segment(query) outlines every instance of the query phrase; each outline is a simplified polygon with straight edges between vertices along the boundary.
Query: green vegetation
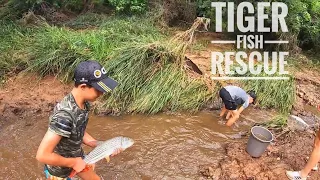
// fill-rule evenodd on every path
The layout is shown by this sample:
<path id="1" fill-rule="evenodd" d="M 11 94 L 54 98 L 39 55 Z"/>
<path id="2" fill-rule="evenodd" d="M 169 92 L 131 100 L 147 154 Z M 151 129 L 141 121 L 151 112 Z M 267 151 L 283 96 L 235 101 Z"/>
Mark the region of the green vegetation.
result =
<path id="1" fill-rule="evenodd" d="M 64 11 L 76 13 L 81 13 L 91 11 L 101 11 L 104 13 L 109 13 L 109 10 L 124 14 L 140 14 L 146 12 L 147 8 L 147 0 L 86 0 L 70 0 L 66 1 L 60 0 L 0 0 L 0 19 L 13 19 L 20 18 L 25 12 L 32 11 L 37 12 L 37 14 L 50 14 L 57 11 Z"/>
<path id="2" fill-rule="evenodd" d="M 289 29 L 289 33 L 284 33 L 280 32 L 276 33 L 269 33 L 266 37 L 273 39 L 278 39 L 289 40 L 290 44 L 280 47 L 282 49 L 295 51 L 296 47 L 298 46 L 304 50 L 320 49 L 320 1 L 316 0 L 280 0 L 276 1 L 285 3 L 288 7 L 288 11 L 289 13 L 286 19 L 287 24 Z M 210 27 L 215 27 L 215 13 L 214 8 L 210 7 L 211 0 L 197 0 L 198 14 L 204 15 L 206 17 L 212 19 L 212 26 Z M 223 27 L 226 28 L 227 24 L 227 10 L 224 10 L 223 21 Z M 235 4 L 241 3 L 243 1 L 233 0 L 218 0 L 215 2 L 235 2 Z M 271 18 L 265 22 L 265 27 L 271 27 L 272 23 Z M 271 2 L 268 0 L 256 1 L 254 0 L 247 1 L 255 4 L 258 2 Z M 269 17 L 271 17 L 271 12 L 270 8 L 265 11 L 269 14 Z M 257 12 L 255 12 L 255 18 L 257 18 Z M 274 45 L 273 49 L 278 49 Z M 238 31 L 234 34 L 240 34 Z M 236 11 L 236 5 L 235 6 Z"/>
<path id="3" fill-rule="evenodd" d="M 4 22 L 1 24 L 4 28 L 0 30 L 0 40 L 5 43 L 1 47 L 1 55 L 2 59 L 1 63 L 5 64 L 5 66 L 0 66 L 0 71 L 2 75 L 13 70 L 16 65 L 20 65 L 24 67 L 27 63 L 27 70 L 37 72 L 43 76 L 50 74 L 56 74 L 62 77 L 64 81 L 69 80 L 75 65 L 79 62 L 86 59 L 97 59 L 102 60 L 106 58 L 113 50 L 126 44 L 137 42 L 151 42 L 163 39 L 167 36 L 161 33 L 148 19 L 143 19 L 134 17 L 128 18 L 121 18 L 109 17 L 99 24 L 101 25 L 92 30 L 76 31 L 72 29 L 54 26 L 49 26 L 33 28 L 28 28 L 20 26 L 16 24 Z M 22 56 L 20 59 L 13 59 L 17 53 Z"/>
<path id="4" fill-rule="evenodd" d="M 192 22 L 196 15 L 200 16 L 204 16 L 211 19 L 212 27 L 213 29 L 215 22 L 215 10 L 211 6 L 211 0 L 194 0 L 190 1 L 168 0 L 164 2 L 157 0 L 71 0 L 67 1 L 55 0 L 0 0 L 0 19 L 12 19 L 21 18 L 24 12 L 32 11 L 45 16 L 52 16 L 54 12 L 72 12 L 77 14 L 87 12 L 98 11 L 104 13 L 111 13 L 113 12 L 130 15 L 135 14 L 142 14 L 148 11 L 148 5 L 152 7 L 156 6 L 158 11 L 163 11 L 162 15 L 165 21 L 170 24 L 177 24 L 177 21 L 182 20 L 186 22 Z M 289 40 L 291 44 L 281 46 L 280 48 L 293 51 L 295 51 L 297 46 L 298 46 L 304 50 L 320 49 L 320 2 L 317 0 L 280 0 L 276 2 L 282 2 L 288 5 L 289 11 L 286 21 L 289 28 L 289 33 L 284 33 L 280 32 L 276 33 L 269 33 L 266 37 L 273 39 L 278 39 Z M 238 4 L 242 2 L 237 0 L 219 0 L 215 2 L 234 2 Z M 227 12 L 225 9 L 224 12 L 223 26 L 226 27 L 227 21 Z M 272 27 L 271 18 L 264 23 L 268 27 Z M 265 10 L 271 17 L 271 8 Z M 256 5 L 257 1 L 254 0 L 248 0 Z M 275 49 L 280 47 L 272 46 L 268 48 Z M 258 1 L 261 2 L 271 2 L 267 0 Z M 255 12 L 255 18 L 257 18 L 257 13 Z M 193 16 L 189 17 L 188 18 L 188 14 Z"/>
<path id="5" fill-rule="evenodd" d="M 127 12 L 140 13 L 145 12 L 146 8 L 147 0 L 109 0 L 109 3 L 115 7 L 116 7 L 116 11 L 121 12 Z"/>
<path id="6" fill-rule="evenodd" d="M 26 68 L 26 66 L 28 62 L 28 58 L 25 56 L 29 56 L 27 52 L 22 49 L 26 47 L 27 47 L 28 42 L 30 42 L 28 37 L 27 37 L 31 30 L 28 30 L 24 28 L 11 23 L 7 24 L 2 22 L 0 25 L 3 28 L 0 28 L 0 37 L 1 41 L 0 52 L 0 60 L 1 58 L 0 65 L 0 77 L 3 78 L 8 73 L 17 73 Z"/>
<path id="7" fill-rule="evenodd" d="M 274 130 L 282 130 L 287 126 L 288 120 L 288 115 L 284 114 L 280 114 L 278 115 L 277 115 L 272 119 L 268 122 L 261 124 L 261 125 L 266 127 L 270 129 L 270 128 Z"/>
<path id="8" fill-rule="evenodd" d="M 246 90 L 254 90 L 258 96 L 257 101 L 261 107 L 271 108 L 275 108 L 280 111 L 280 112 L 285 114 L 290 112 L 293 104 L 295 100 L 295 82 L 293 76 L 292 77 L 291 75 L 289 80 L 245 80 L 241 82 Z M 261 74 L 259 74 L 259 77 L 269 77 L 271 76 L 264 73 Z M 250 74 L 248 74 L 245 76 L 254 77 L 254 75 Z M 279 77 L 280 76 L 275 74 L 274 76 L 275 76 Z"/>
<path id="9" fill-rule="evenodd" d="M 203 81 L 195 79 L 196 80 L 189 79 L 186 73 L 181 67 L 181 61 L 177 61 L 179 56 L 182 51 L 174 51 L 175 44 L 154 43 L 150 44 L 136 44 L 132 46 L 123 48 L 112 56 L 110 61 L 106 61 L 106 65 L 121 83 L 111 98 L 106 101 L 106 105 L 131 112 L 155 113 L 165 109 L 170 110 L 186 110 L 197 111 L 206 102 L 211 98 L 215 97 L 216 93 L 208 91 L 208 89 Z"/>

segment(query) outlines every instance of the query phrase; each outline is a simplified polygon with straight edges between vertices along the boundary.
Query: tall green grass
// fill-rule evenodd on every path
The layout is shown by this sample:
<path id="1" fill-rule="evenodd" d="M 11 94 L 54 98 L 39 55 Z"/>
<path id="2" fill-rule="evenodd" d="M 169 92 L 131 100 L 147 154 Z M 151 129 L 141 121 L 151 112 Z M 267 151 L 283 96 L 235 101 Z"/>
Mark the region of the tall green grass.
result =
<path id="1" fill-rule="evenodd" d="M 257 96 L 257 101 L 261 107 L 271 108 L 275 108 L 276 109 L 280 112 L 285 114 L 290 112 L 295 101 L 295 83 L 294 78 L 292 75 L 288 75 L 289 79 L 290 80 L 245 80 L 241 81 L 241 82 L 243 86 L 246 90 L 253 90 L 256 92 Z M 253 76 L 266 77 L 270 77 L 270 75 L 264 74 L 266 73 L 262 73 L 258 75 L 247 74 L 244 76 L 255 77 Z M 280 75 L 275 74 L 271 76 L 280 76 L 282 75 Z"/>
<path id="2" fill-rule="evenodd" d="M 100 19 L 100 23 L 98 27 L 81 30 L 76 30 L 64 26 L 60 27 L 55 26 L 35 27 L 31 28 L 23 27 L 14 23 L 1 22 L 2 26 L 0 40 L 5 43 L 1 47 L 1 56 L 3 60 L 0 65 L 0 72 L 4 74 L 15 68 L 11 68 L 18 64 L 17 59 L 12 59 L 16 53 L 25 54 L 20 61 L 24 63 L 24 67 L 28 71 L 37 72 L 42 76 L 50 74 L 59 76 L 62 80 L 67 81 L 71 79 L 74 67 L 80 62 L 87 59 L 93 59 L 103 61 L 116 49 L 125 45 L 138 42 L 152 42 L 158 40 L 166 39 L 166 34 L 163 34 L 160 29 L 153 25 L 150 18 L 126 17 L 105 17 Z"/>
<path id="3" fill-rule="evenodd" d="M 178 60 L 179 52 L 174 51 L 175 44 L 157 43 L 153 43 L 151 44 L 137 44 L 127 47 L 122 48 L 111 57 L 109 61 L 106 61 L 106 66 L 110 69 L 110 73 L 120 82 L 119 86 L 115 91 L 111 97 L 107 99 L 105 106 L 115 108 L 120 111 L 150 113 L 156 113 L 163 110 L 189 110 L 196 111 L 203 106 L 204 103 L 215 96 L 215 94 L 209 91 L 204 82 L 194 79 L 190 79 L 183 68 L 181 68 L 181 61 Z"/>
<path id="4" fill-rule="evenodd" d="M 27 47 L 32 40 L 30 39 L 30 35 L 32 32 L 32 30 L 19 26 L 11 22 L 0 22 L 0 43 L 1 41 L 0 50 L 0 77 L 3 78 L 8 73 L 17 73 L 23 70 L 27 67 L 28 60 L 30 55 L 31 54 L 23 48 Z"/>

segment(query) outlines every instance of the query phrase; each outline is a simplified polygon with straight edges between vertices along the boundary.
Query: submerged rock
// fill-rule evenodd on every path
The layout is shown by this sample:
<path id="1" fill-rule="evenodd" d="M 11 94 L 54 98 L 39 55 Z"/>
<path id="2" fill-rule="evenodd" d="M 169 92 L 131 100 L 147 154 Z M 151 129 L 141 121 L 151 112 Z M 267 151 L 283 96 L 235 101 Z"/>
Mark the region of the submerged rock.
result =
<path id="1" fill-rule="evenodd" d="M 309 126 L 303 119 L 299 117 L 294 115 L 290 115 L 288 119 L 288 125 L 289 129 L 294 130 L 296 130 L 303 131 L 309 128 Z"/>

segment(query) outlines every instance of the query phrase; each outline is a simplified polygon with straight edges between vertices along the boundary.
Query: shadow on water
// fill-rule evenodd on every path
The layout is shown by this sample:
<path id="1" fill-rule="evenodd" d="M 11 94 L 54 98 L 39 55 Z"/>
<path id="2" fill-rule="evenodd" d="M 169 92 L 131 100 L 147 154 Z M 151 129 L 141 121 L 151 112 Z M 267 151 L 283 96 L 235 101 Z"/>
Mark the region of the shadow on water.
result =
<path id="1" fill-rule="evenodd" d="M 108 163 L 103 160 L 97 163 L 96 172 L 105 179 L 194 179 L 199 176 L 198 171 L 199 165 L 218 163 L 224 156 L 223 143 L 235 141 L 232 136 L 241 131 L 248 131 L 248 126 L 239 122 L 240 126 L 231 128 L 225 126 L 223 121 L 219 120 L 218 112 L 201 112 L 194 115 L 186 113 L 176 113 L 172 114 L 164 113 L 150 116 L 142 115 L 129 115 L 117 117 L 103 117 L 91 116 L 88 124 L 87 131 L 94 137 L 100 140 L 106 140 L 116 136 L 126 136 L 135 140 L 135 144 L 130 148 L 115 157 L 111 157 L 111 161 Z M 1 167 L 0 177 L 4 179 L 35 179 L 43 177 L 42 170 L 43 166 L 35 160 L 35 155 L 39 144 L 47 129 L 47 118 L 43 118 L 32 121 L 21 121 L 7 127 L 0 134 L 2 138 L 0 141 L 0 169 Z M 89 152 L 91 148 L 85 147 L 85 151 Z"/>

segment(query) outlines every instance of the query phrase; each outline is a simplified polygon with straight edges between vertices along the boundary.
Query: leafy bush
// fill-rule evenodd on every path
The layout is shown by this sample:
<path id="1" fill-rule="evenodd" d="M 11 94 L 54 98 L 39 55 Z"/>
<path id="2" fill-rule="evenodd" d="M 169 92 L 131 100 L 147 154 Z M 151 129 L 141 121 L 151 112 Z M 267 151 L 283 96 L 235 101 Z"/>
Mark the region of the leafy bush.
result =
<path id="1" fill-rule="evenodd" d="M 283 36 L 283 33 L 269 33 L 268 37 L 271 37 L 277 39 L 281 36 L 282 37 L 295 37 L 296 40 L 292 39 L 288 40 L 292 43 L 297 43 L 303 50 L 316 49 L 320 49 L 320 0 L 278 0 L 278 2 L 282 2 L 287 4 L 289 13 L 286 18 L 286 22 L 288 26 L 290 35 L 288 36 Z M 196 0 L 198 7 L 198 14 L 206 17 L 212 19 L 212 25 L 214 25 L 210 27 L 215 27 L 215 13 L 214 8 L 211 7 L 211 0 Z M 225 7 L 223 13 L 223 27 L 226 28 L 227 20 L 227 12 Z M 237 0 L 216 0 L 219 2 L 235 2 L 235 5 L 243 1 Z M 271 27 L 271 20 L 264 25 Z M 254 4 L 257 2 L 254 0 L 248 0 Z M 258 1 L 261 2 L 269 2 L 269 0 Z M 271 12 L 269 12 L 269 17 L 271 16 Z"/>
<path id="2" fill-rule="evenodd" d="M 30 11 L 34 11 L 38 14 L 49 13 L 45 11 L 52 10 L 57 11 L 61 10 L 66 11 L 64 10 L 71 11 L 77 13 L 81 13 L 90 10 L 94 10 L 95 8 L 111 6 L 114 7 L 117 12 L 126 13 L 128 14 L 145 12 L 147 8 L 147 0 L 85 0 L 87 1 L 81 0 L 70 0 L 66 1 L 58 0 L 10 0 L 4 1 L 6 0 L 0 0 L 0 19 L 16 19 L 21 17 L 24 12 Z M 103 11 L 101 12 L 108 13 Z"/>
<path id="3" fill-rule="evenodd" d="M 147 0 L 108 0 L 111 5 L 115 7 L 117 12 L 132 13 L 141 13 L 146 11 L 146 8 Z"/>

